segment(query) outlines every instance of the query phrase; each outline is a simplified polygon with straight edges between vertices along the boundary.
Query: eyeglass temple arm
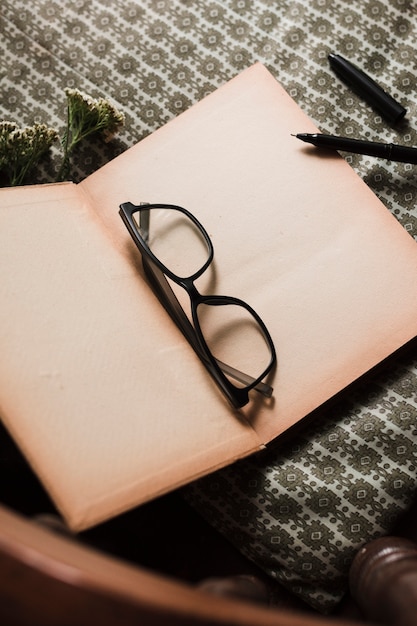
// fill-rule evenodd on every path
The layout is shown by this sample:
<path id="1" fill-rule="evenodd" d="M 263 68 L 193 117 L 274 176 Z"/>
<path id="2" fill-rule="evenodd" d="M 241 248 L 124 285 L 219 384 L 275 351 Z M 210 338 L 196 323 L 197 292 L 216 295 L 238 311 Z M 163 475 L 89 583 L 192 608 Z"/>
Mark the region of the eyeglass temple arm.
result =
<path id="1" fill-rule="evenodd" d="M 222 371 L 226 374 L 238 381 L 245 384 L 245 385 L 249 385 L 254 382 L 254 378 L 227 364 L 216 358 L 214 358 Z M 262 394 L 267 397 L 271 397 L 273 392 L 273 388 L 269 385 L 260 381 L 255 387 L 255 389 Z"/>
<path id="2" fill-rule="evenodd" d="M 202 360 L 206 360 L 205 354 L 196 338 L 195 331 L 187 316 L 184 312 L 175 295 L 164 275 L 158 268 L 154 267 L 143 259 L 143 263 L 145 271 L 149 279 L 152 283 L 160 298 L 165 303 L 168 301 L 172 307 L 169 312 L 174 318 L 178 326 L 186 338 Z M 246 385 L 252 384 L 255 379 L 249 375 L 238 370 L 220 360 L 216 359 L 217 364 L 223 372 L 238 381 Z M 271 397 L 273 390 L 271 386 L 260 381 L 254 388 L 267 397 Z M 158 278 L 155 276 L 158 272 Z"/>

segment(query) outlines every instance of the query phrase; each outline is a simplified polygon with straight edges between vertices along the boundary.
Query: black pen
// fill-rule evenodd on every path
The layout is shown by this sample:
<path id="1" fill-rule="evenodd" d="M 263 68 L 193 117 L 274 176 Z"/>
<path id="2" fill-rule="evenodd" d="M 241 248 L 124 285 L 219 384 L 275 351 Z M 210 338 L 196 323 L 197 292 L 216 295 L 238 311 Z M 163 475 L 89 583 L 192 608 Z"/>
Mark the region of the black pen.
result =
<path id="1" fill-rule="evenodd" d="M 399 145 L 391 143 L 382 143 L 323 134 L 316 134 L 300 133 L 293 136 L 303 141 L 318 147 L 355 153 L 371 156 L 384 158 L 389 160 L 413 164 L 417 164 L 417 148 Z"/>
<path id="2" fill-rule="evenodd" d="M 329 54 L 328 58 L 330 66 L 334 72 L 360 96 L 376 109 L 391 123 L 397 123 L 405 116 L 406 110 L 403 106 L 387 93 L 370 77 L 364 72 L 342 56 L 337 54 Z"/>

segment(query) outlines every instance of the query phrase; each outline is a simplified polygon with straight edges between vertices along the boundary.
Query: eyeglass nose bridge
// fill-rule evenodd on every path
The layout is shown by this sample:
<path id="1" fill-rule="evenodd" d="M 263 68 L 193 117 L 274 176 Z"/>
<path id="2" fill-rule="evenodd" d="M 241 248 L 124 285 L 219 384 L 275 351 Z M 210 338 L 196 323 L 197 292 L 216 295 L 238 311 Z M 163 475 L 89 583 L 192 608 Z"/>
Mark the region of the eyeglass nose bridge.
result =
<path id="1" fill-rule="evenodd" d="M 205 297 L 198 290 L 195 284 L 195 280 L 207 269 L 203 267 L 202 271 L 200 270 L 190 277 L 183 278 L 179 278 L 177 282 L 182 287 L 183 287 L 189 296 L 191 301 L 197 306 L 204 301 Z"/>

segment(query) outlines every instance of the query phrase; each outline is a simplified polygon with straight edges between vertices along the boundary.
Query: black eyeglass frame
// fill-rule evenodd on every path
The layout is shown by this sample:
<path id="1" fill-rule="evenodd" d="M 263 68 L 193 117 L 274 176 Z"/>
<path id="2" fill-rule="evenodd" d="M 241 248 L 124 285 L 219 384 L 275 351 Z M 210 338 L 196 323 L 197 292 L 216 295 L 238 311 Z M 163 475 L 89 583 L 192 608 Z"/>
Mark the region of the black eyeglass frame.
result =
<path id="1" fill-rule="evenodd" d="M 138 205 L 127 202 L 120 205 L 119 213 L 141 255 L 145 273 L 161 303 L 189 342 L 198 356 L 227 398 L 235 408 L 241 408 L 249 402 L 249 391 L 255 389 L 267 397 L 272 396 L 272 387 L 262 381 L 276 364 L 276 351 L 270 334 L 261 318 L 251 306 L 242 300 L 231 296 L 205 295 L 198 291 L 194 283 L 209 267 L 214 257 L 214 248 L 208 233 L 195 216 L 186 209 L 177 205 L 159 203 L 155 204 L 146 203 Z M 200 304 L 207 304 L 212 306 L 233 305 L 242 307 L 252 316 L 258 325 L 270 350 L 270 361 L 260 376 L 256 379 L 216 359 L 210 350 L 203 335 L 198 318 L 197 309 Z M 150 213 L 152 209 L 165 209 L 181 212 L 197 227 L 204 239 L 207 246 L 208 258 L 201 268 L 188 277 L 180 277 L 163 264 L 153 253 L 147 243 L 149 228 Z M 179 302 L 166 277 L 185 289 L 190 299 L 192 324 Z M 235 386 L 224 373 L 244 384 L 244 386 Z M 139 223 L 135 221 L 133 215 L 139 213 Z"/>

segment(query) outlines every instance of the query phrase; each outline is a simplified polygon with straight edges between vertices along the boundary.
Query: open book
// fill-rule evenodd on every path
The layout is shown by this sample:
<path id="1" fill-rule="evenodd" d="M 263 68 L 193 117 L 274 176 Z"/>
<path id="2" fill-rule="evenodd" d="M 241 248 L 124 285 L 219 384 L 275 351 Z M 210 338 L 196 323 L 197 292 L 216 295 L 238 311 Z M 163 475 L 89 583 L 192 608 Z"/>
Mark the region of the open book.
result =
<path id="1" fill-rule="evenodd" d="M 77 185 L 68 183 L 0 190 L 0 416 L 72 529 L 80 531 L 258 450 L 417 335 L 417 244 L 339 155 L 321 153 L 298 142 L 291 134 L 318 130 L 264 67 L 256 64 Z M 140 256 L 118 212 L 121 202 L 145 202 L 183 205 L 205 226 L 214 244 L 214 271 L 200 287 L 244 299 L 260 314 L 271 334 L 277 351 L 278 365 L 269 382 L 275 388 L 271 399 L 252 391 L 250 403 L 241 410 L 232 409 L 189 345 L 156 298 L 144 276 Z"/>

